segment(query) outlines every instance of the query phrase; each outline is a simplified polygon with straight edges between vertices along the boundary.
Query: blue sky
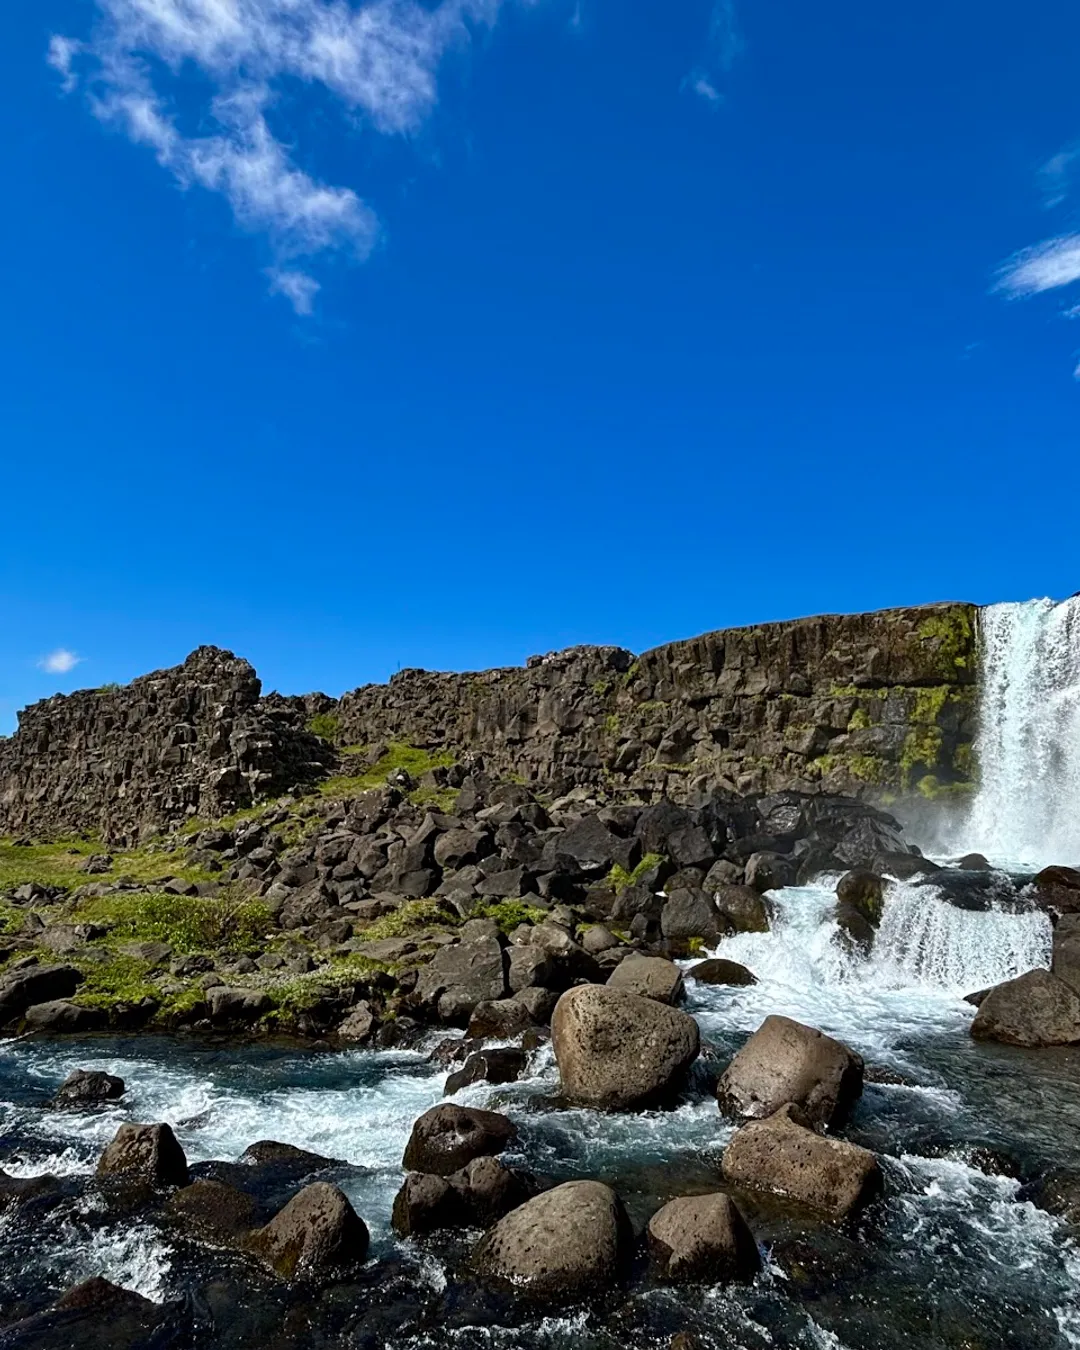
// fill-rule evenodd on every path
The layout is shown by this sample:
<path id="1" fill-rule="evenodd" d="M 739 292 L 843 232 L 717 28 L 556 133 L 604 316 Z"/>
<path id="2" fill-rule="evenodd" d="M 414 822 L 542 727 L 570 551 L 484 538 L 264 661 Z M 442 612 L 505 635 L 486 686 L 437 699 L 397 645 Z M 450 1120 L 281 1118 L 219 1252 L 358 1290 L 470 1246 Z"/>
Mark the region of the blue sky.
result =
<path id="1" fill-rule="evenodd" d="M 586 640 L 642 648 L 706 629 L 808 613 L 955 598 L 983 601 L 1076 591 L 1080 322 L 1068 313 L 1080 300 L 1078 9 L 920 0 L 901 9 L 842 0 L 824 8 L 778 0 L 412 0 L 28 0 L 5 11 L 0 136 L 4 510 L 0 563 L 0 730 L 11 730 L 16 708 L 59 690 L 131 678 L 211 641 L 248 656 L 272 688 L 337 692 L 408 665 L 475 669 Z"/>

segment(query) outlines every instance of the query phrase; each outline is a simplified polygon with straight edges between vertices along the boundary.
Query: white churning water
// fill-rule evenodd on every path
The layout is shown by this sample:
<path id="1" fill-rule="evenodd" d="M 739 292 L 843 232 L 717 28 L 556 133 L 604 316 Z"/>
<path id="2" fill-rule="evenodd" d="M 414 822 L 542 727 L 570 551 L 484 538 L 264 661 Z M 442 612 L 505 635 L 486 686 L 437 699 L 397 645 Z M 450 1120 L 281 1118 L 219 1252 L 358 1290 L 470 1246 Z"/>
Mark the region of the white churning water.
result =
<path id="1" fill-rule="evenodd" d="M 1060 603 L 1047 600 L 993 605 L 981 611 L 979 621 L 979 725 L 976 747 L 980 784 L 962 835 L 965 849 L 980 851 L 993 861 L 1036 867 L 1052 864 L 1080 865 L 1080 599 L 1080 595 Z"/>

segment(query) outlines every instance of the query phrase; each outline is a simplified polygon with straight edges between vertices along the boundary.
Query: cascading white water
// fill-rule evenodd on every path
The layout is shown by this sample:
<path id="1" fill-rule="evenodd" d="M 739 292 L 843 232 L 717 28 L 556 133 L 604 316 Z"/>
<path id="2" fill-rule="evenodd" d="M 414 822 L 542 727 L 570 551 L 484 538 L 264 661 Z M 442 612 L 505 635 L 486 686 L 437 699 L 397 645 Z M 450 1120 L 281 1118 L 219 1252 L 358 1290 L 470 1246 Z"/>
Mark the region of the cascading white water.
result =
<path id="1" fill-rule="evenodd" d="M 995 862 L 1036 867 L 1057 863 L 1080 864 L 1080 599 L 1080 595 L 1060 603 L 1047 600 L 991 605 L 980 614 L 980 704 L 976 750 L 980 785 L 964 828 L 963 848 L 981 852 Z"/>

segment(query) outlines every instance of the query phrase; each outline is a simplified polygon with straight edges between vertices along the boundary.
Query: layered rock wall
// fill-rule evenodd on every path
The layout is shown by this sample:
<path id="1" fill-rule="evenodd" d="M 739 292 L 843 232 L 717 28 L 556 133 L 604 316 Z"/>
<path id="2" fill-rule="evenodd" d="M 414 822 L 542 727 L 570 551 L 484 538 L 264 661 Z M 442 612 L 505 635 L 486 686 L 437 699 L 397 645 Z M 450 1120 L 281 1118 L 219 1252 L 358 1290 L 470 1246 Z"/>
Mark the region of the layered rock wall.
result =
<path id="1" fill-rule="evenodd" d="M 304 729 L 303 707 L 275 696 L 263 700 L 257 674 L 247 662 L 217 648 L 205 647 L 193 652 L 182 665 L 138 678 L 130 684 L 55 696 L 23 711 L 15 736 L 0 742 L 0 835 L 45 838 L 91 833 L 111 843 L 129 843 L 197 816 L 211 820 L 324 774 L 335 758 L 324 743 Z"/>
<path id="2" fill-rule="evenodd" d="M 421 746 L 447 745 L 482 755 L 487 769 L 525 779 L 569 785 L 594 783 L 683 801 L 718 784 L 746 793 L 791 788 L 857 793 L 887 799 L 915 789 L 928 796 L 963 789 L 969 783 L 975 722 L 976 608 L 962 603 L 854 615 L 824 616 L 711 633 L 634 656 L 619 647 L 581 647 L 530 660 L 527 666 L 462 675 L 403 670 L 384 685 L 368 685 L 342 697 L 337 707 L 340 740 L 349 745 L 398 740 Z"/>

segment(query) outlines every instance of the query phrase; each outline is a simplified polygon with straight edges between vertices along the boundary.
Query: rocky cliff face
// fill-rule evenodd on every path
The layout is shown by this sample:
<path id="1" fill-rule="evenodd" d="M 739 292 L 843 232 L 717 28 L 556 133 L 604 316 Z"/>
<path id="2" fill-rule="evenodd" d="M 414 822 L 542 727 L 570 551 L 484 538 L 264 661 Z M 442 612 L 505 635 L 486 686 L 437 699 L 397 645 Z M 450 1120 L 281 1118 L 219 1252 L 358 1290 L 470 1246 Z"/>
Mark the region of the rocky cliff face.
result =
<path id="1" fill-rule="evenodd" d="M 138 678 L 129 685 L 54 696 L 23 711 L 15 736 L 0 743 L 0 835 L 48 837 L 90 833 L 113 843 L 132 842 L 143 836 L 181 823 L 190 816 L 219 817 L 325 773 L 334 758 L 326 744 L 305 730 L 302 705 L 276 696 L 263 700 L 257 674 L 247 662 L 217 648 L 205 647 L 193 652 L 182 665 Z"/>
<path id="2" fill-rule="evenodd" d="M 249 663 L 214 648 L 200 648 L 180 666 L 142 677 L 128 686 L 53 697 L 24 711 L 15 737 L 0 743 L 0 835 L 58 836 L 87 832 L 118 843 L 173 826 L 193 815 L 211 819 L 328 774 L 335 760 L 329 744 L 305 729 L 311 719 L 343 745 L 376 745 L 392 741 L 479 757 L 489 772 L 559 789 L 580 785 L 685 802 L 717 786 L 745 793 L 785 789 L 854 793 L 886 800 L 914 790 L 930 796 L 963 788 L 969 778 L 974 719 L 976 609 L 951 604 L 850 616 L 827 616 L 712 633 L 635 656 L 619 647 L 582 647 L 531 659 L 526 666 L 465 675 L 403 670 L 385 685 L 365 686 L 339 699 L 260 697 L 260 684 Z"/>
<path id="3" fill-rule="evenodd" d="M 917 790 L 928 796 L 964 788 L 970 776 L 976 670 L 976 609 L 962 603 L 844 616 L 825 616 L 717 632 L 659 647 L 639 657 L 613 647 L 581 647 L 530 660 L 527 666 L 462 675 L 403 670 L 384 685 L 368 685 L 342 697 L 336 710 L 343 744 L 399 740 L 422 746 L 448 745 L 481 754 L 490 771 L 564 785 L 606 783 L 614 788 L 684 801 L 715 785 L 748 792 L 794 788 L 890 797 Z"/>

